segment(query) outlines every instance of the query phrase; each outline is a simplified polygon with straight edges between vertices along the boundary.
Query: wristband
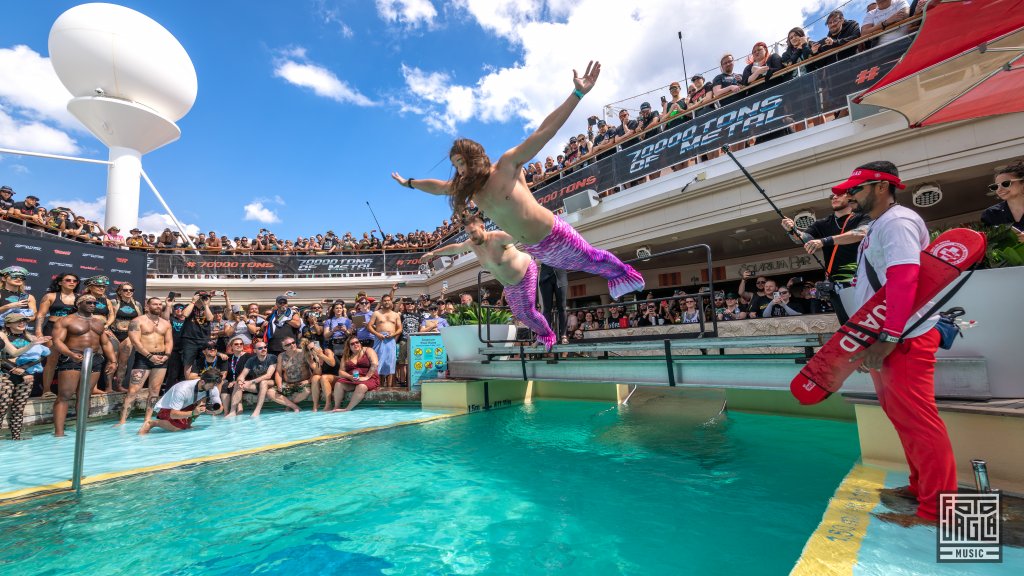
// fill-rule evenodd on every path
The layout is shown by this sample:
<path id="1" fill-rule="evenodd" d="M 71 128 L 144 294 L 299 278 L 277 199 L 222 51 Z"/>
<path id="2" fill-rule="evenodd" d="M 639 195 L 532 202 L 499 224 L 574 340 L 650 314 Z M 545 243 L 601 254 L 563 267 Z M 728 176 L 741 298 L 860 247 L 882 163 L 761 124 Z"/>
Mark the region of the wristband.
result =
<path id="1" fill-rule="evenodd" d="M 823 249 L 827 248 L 831 248 L 835 246 L 835 241 L 833 236 L 829 236 L 821 239 Z"/>
<path id="2" fill-rule="evenodd" d="M 582 92 L 578 89 L 574 89 L 573 93 L 578 99 L 582 100 L 583 96 L 584 98 L 584 93 Z"/>
<path id="3" fill-rule="evenodd" d="M 411 189 L 413 188 L 413 183 L 415 179 L 413 178 L 408 178 L 407 181 L 406 186 Z"/>

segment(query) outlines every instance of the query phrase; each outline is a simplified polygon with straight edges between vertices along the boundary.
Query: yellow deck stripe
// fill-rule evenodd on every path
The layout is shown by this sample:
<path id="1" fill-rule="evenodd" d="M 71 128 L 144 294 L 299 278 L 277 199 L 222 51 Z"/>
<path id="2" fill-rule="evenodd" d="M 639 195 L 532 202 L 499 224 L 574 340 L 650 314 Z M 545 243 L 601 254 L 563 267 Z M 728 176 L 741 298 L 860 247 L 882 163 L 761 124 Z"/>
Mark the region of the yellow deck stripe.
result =
<path id="1" fill-rule="evenodd" d="M 854 466 L 838 488 L 823 516 L 822 521 L 805 546 L 800 558 L 790 576 L 851 576 L 870 520 L 870 513 L 879 503 L 879 490 L 884 486 L 885 470 L 858 465 Z"/>
<path id="2" fill-rule="evenodd" d="M 334 434 L 324 435 L 308 439 L 303 439 L 248 449 L 206 456 L 123 471 L 110 472 L 82 478 L 82 486 L 151 472 L 160 471 L 201 463 L 222 460 L 328 440 L 359 434 L 424 423 L 466 414 L 461 411 L 381 426 L 366 428 Z M 9 504 L 4 500 L 18 500 L 37 493 L 70 490 L 71 480 L 0 493 L 0 505 Z"/>

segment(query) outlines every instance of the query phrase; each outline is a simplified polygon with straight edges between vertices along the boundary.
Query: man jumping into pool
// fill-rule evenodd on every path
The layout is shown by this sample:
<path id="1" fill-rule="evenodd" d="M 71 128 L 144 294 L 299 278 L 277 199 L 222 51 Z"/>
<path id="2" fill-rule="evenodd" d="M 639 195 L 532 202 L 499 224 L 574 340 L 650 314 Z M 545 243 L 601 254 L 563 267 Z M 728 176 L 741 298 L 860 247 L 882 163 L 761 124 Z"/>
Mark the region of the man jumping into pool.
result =
<path id="1" fill-rule="evenodd" d="M 569 270 L 581 270 L 607 278 L 611 296 L 615 299 L 644 287 L 644 280 L 637 271 L 606 251 L 593 248 L 574 229 L 538 203 L 528 188 L 522 169 L 523 165 L 537 155 L 563 125 L 584 95 L 592 89 L 600 72 L 600 62 L 591 62 L 582 78 L 574 71 L 575 89 L 560 106 L 545 119 L 537 130 L 519 145 L 509 150 L 493 165 L 480 144 L 468 139 L 456 140 L 450 151 L 449 157 L 457 172 L 452 181 L 405 179 L 396 172 L 391 175 L 399 184 L 437 195 L 448 195 L 454 214 L 461 214 L 472 200 L 493 221 L 523 246 L 523 250 L 548 265 Z"/>
<path id="2" fill-rule="evenodd" d="M 537 266 L 530 256 L 516 249 L 514 238 L 501 230 L 487 231 L 482 218 L 477 214 L 465 213 L 461 219 L 469 239 L 463 242 L 450 245 L 427 253 L 422 256 L 422 261 L 429 262 L 433 257 L 443 255 L 458 255 L 470 250 L 475 253 L 481 266 L 493 275 L 505 288 L 505 297 L 515 317 L 521 320 L 538 335 L 538 340 L 549 352 L 557 338 L 544 317 L 536 308 Z"/>

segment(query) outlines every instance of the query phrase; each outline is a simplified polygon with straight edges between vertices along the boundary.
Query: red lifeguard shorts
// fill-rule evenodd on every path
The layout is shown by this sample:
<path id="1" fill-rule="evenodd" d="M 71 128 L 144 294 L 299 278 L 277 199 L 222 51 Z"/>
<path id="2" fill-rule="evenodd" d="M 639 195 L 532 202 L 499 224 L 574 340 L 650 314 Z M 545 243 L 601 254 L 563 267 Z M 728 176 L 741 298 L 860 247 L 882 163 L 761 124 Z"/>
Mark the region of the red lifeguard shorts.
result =
<path id="1" fill-rule="evenodd" d="M 157 415 L 158 419 L 170 422 L 174 426 L 179 429 L 184 430 L 191 427 L 191 423 L 190 419 L 180 419 L 170 418 L 171 410 L 166 408 L 160 410 Z"/>

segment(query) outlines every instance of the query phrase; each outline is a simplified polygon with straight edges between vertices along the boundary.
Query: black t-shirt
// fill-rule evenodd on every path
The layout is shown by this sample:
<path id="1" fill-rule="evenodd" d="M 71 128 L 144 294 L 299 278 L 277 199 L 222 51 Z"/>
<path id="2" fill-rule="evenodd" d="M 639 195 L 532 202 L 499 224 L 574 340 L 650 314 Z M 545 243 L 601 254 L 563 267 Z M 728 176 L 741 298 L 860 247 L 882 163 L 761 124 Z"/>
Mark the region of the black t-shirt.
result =
<path id="1" fill-rule="evenodd" d="M 981 220 L 985 225 L 993 226 L 1005 224 L 1009 224 L 1013 225 L 1020 230 L 1024 232 L 1024 216 L 1018 220 L 1014 220 L 1013 215 L 1009 208 L 1007 201 L 1003 201 L 984 210 L 981 216 Z"/>
<path id="2" fill-rule="evenodd" d="M 762 317 L 763 310 L 772 302 L 772 296 L 760 296 L 755 293 L 746 309 L 748 313 L 756 313 L 758 318 Z"/>
<path id="3" fill-rule="evenodd" d="M 737 73 L 728 74 L 722 73 L 712 79 L 712 90 L 714 86 L 723 87 L 727 87 L 742 84 L 742 76 Z M 743 97 L 742 93 L 735 93 L 723 98 L 719 101 L 721 105 L 724 105 L 737 100 Z"/>
<path id="4" fill-rule="evenodd" d="M 276 355 L 268 353 L 266 357 L 262 362 L 257 355 L 254 354 L 249 357 L 244 366 L 248 370 L 247 379 L 254 379 L 257 377 L 265 375 L 269 370 L 270 367 L 276 365 L 277 359 Z"/>
<path id="5" fill-rule="evenodd" d="M 5 198 L 2 196 L 0 196 L 0 209 L 6 210 L 12 208 L 14 204 L 13 200 L 9 198 Z"/>
<path id="6" fill-rule="evenodd" d="M 870 217 L 865 214 L 852 213 L 848 216 L 838 218 L 833 215 L 817 220 L 804 231 L 816 240 L 837 235 L 842 231 L 847 232 L 870 222 Z M 839 270 L 845 265 L 856 263 L 859 243 L 843 245 L 837 245 L 825 251 L 824 258 L 826 265 L 832 260 L 831 273 Z M 835 252 L 834 262 L 832 259 Z"/>
<path id="7" fill-rule="evenodd" d="M 180 339 L 184 340 L 204 343 L 210 340 L 211 332 L 211 326 L 209 320 L 198 321 L 194 314 L 186 318 L 182 327 Z"/>
<path id="8" fill-rule="evenodd" d="M 220 360 L 219 356 L 212 362 L 208 362 L 204 354 L 199 354 L 190 367 L 191 374 L 201 375 L 204 370 L 211 368 L 216 368 L 224 372 L 226 369 L 224 361 Z"/>
<path id="9" fill-rule="evenodd" d="M 624 137 L 627 131 L 621 124 L 615 128 L 613 134 L 617 137 Z M 640 137 L 636 137 L 629 140 L 620 144 L 624 148 L 634 145 L 640 141 Z M 628 130 L 633 131 L 637 129 L 638 123 L 636 120 L 628 120 L 626 126 Z"/>
<path id="10" fill-rule="evenodd" d="M 18 210 L 25 215 L 30 215 L 35 213 L 43 206 L 38 205 L 31 207 L 26 206 L 25 201 L 21 201 L 13 203 L 12 207 Z"/>
<path id="11" fill-rule="evenodd" d="M 229 356 L 228 360 L 223 362 L 226 381 L 231 382 L 237 380 L 248 361 L 255 354 L 243 353 L 240 357 Z"/>
<path id="12" fill-rule="evenodd" d="M 416 312 L 410 313 L 404 311 L 401 315 L 402 330 L 403 328 L 402 337 L 403 339 L 414 333 L 418 332 L 421 323 L 422 317 L 420 313 Z"/>
<path id="13" fill-rule="evenodd" d="M 297 330 L 287 322 L 285 322 L 280 326 L 276 327 L 271 337 L 268 342 L 268 350 L 273 354 L 280 354 L 283 350 L 282 341 L 289 338 L 296 339 L 297 341 Z"/>
<path id="14" fill-rule="evenodd" d="M 639 120 L 640 124 L 640 129 L 645 130 L 651 126 L 655 122 L 659 119 L 659 112 L 652 111 L 650 115 L 645 118 L 642 115 Z M 654 130 L 644 135 L 641 137 L 644 139 L 654 136 L 658 133 L 658 130 Z"/>

